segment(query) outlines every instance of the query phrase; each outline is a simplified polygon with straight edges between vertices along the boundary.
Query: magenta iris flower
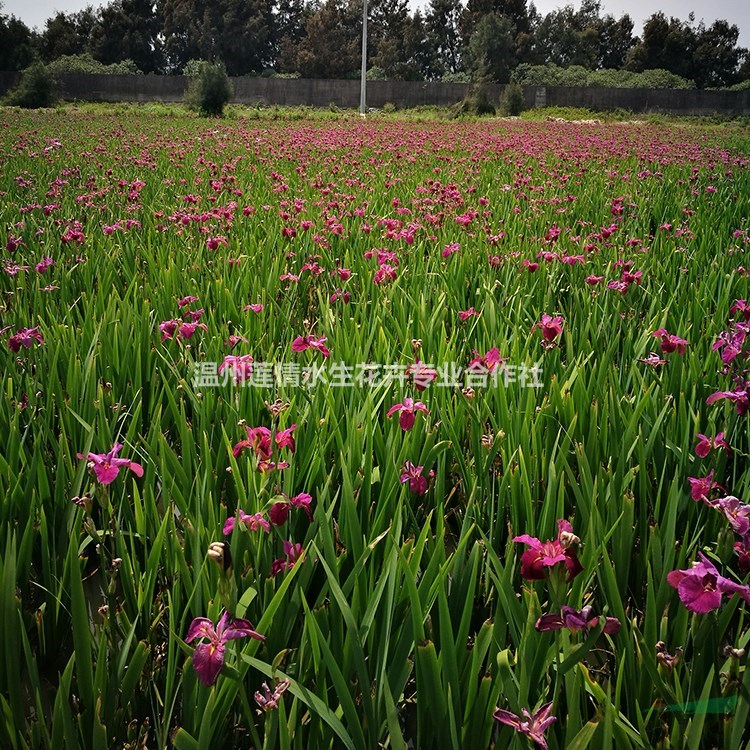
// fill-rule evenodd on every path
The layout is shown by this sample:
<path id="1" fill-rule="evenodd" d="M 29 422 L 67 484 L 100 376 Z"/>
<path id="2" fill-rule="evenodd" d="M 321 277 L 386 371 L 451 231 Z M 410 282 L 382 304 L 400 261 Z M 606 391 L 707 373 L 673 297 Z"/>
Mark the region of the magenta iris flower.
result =
<path id="1" fill-rule="evenodd" d="M 661 328 L 651 334 L 659 339 L 662 353 L 671 353 L 676 351 L 680 355 L 685 355 L 688 343 L 686 340 L 679 337 L 674 334 L 670 334 L 665 328 Z"/>
<path id="2" fill-rule="evenodd" d="M 458 312 L 459 317 L 462 322 L 472 317 L 478 316 L 480 314 L 474 310 L 473 306 L 465 310 Z"/>
<path id="3" fill-rule="evenodd" d="M 714 489 L 721 488 L 721 485 L 713 480 L 714 471 L 713 469 L 704 477 L 697 478 L 691 477 L 687 478 L 691 488 L 691 496 L 694 501 L 707 501 L 709 495 Z"/>
<path id="4" fill-rule="evenodd" d="M 247 438 L 235 444 L 233 448 L 233 453 L 236 459 L 239 456 L 243 449 L 248 448 L 252 450 L 260 460 L 269 460 L 272 454 L 271 433 L 270 429 L 262 426 L 256 427 L 244 426 L 247 434 Z"/>
<path id="5" fill-rule="evenodd" d="M 344 304 L 348 304 L 351 298 L 351 294 L 349 291 L 345 291 L 339 288 L 338 288 L 330 295 L 329 300 L 331 304 L 336 303 L 339 299 L 343 300 Z"/>
<path id="6" fill-rule="evenodd" d="M 21 237 L 17 237 L 10 235 L 6 243 L 6 249 L 9 253 L 13 253 L 17 250 L 19 246 L 23 245 L 24 243 Z"/>
<path id="7" fill-rule="evenodd" d="M 269 534 L 270 531 L 270 522 L 259 513 L 253 514 L 247 514 L 239 508 L 236 515 L 227 518 L 223 528 L 223 533 L 226 537 L 233 532 L 238 523 L 251 531 L 256 531 L 261 530 Z"/>
<path id="8" fill-rule="evenodd" d="M 325 345 L 326 337 L 302 336 L 298 336 L 292 343 L 292 350 L 295 352 L 303 352 L 310 348 L 319 351 L 325 359 L 330 357 L 330 351 Z"/>
<path id="9" fill-rule="evenodd" d="M 35 266 L 36 271 L 41 274 L 45 273 L 48 269 L 55 266 L 55 263 L 53 259 L 45 256 Z"/>
<path id="10" fill-rule="evenodd" d="M 284 556 L 273 561 L 271 568 L 271 576 L 274 576 L 289 569 L 295 565 L 302 555 L 304 551 L 303 546 L 299 543 L 294 544 L 290 541 L 283 541 Z"/>
<path id="11" fill-rule="evenodd" d="M 76 454 L 79 459 L 86 459 L 93 470 L 97 480 L 101 484 L 107 485 L 114 481 L 117 477 L 121 468 L 129 468 L 136 476 L 141 477 L 144 472 L 143 468 L 140 464 L 125 458 L 117 458 L 116 455 L 124 445 L 116 443 L 110 452 L 103 454 L 97 454 L 89 452 L 86 456 L 80 453 Z"/>
<path id="12" fill-rule="evenodd" d="M 746 574 L 750 572 L 750 534 L 746 534 L 740 541 L 734 543 L 734 550 L 738 557 L 738 566 L 741 572 Z"/>
<path id="13" fill-rule="evenodd" d="M 584 569 L 571 545 L 580 541 L 574 534 L 571 524 L 566 519 L 559 519 L 558 524 L 558 539 L 542 542 L 538 539 L 525 534 L 513 538 L 514 542 L 524 543 L 528 546 L 521 558 L 521 575 L 528 580 L 543 580 L 546 576 L 546 568 L 551 568 L 563 562 L 568 572 L 567 580 L 570 581 Z"/>
<path id="14" fill-rule="evenodd" d="M 482 356 L 477 350 L 473 350 L 475 357 L 468 363 L 467 370 L 469 371 L 481 374 L 484 373 L 493 373 L 500 366 L 507 361 L 507 358 L 501 357 L 498 347 L 493 347 Z"/>
<path id="15" fill-rule="evenodd" d="M 695 562 L 691 568 L 684 570 L 674 570 L 667 574 L 667 582 L 678 591 L 680 599 L 687 609 L 695 613 L 704 614 L 719 608 L 723 595 L 731 596 L 736 593 L 750 605 L 750 586 L 738 584 L 720 575 L 715 567 L 706 556 L 699 552 L 700 562 Z"/>
<path id="16" fill-rule="evenodd" d="M 424 466 L 415 466 L 411 461 L 406 461 L 402 469 L 400 480 L 401 483 L 409 482 L 409 487 L 412 492 L 420 496 L 425 494 L 429 486 L 429 482 L 434 476 L 434 471 L 430 470 L 426 477 L 422 474 Z"/>
<path id="17" fill-rule="evenodd" d="M 205 638 L 208 643 L 201 643 L 195 648 L 193 656 L 193 665 L 201 682 L 207 686 L 214 685 L 224 663 L 225 655 L 225 644 L 230 640 L 249 637 L 259 640 L 265 640 L 264 636 L 256 632 L 250 622 L 244 619 L 230 618 L 229 613 L 225 611 L 215 629 L 212 621 L 204 617 L 195 618 L 191 624 L 184 642 L 189 643 L 198 638 Z"/>
<path id="18" fill-rule="evenodd" d="M 433 381 L 437 379 L 438 375 L 436 370 L 426 365 L 417 359 L 414 363 L 410 364 L 406 370 L 406 375 L 411 377 L 415 387 L 420 392 L 424 391 Z"/>
<path id="19" fill-rule="evenodd" d="M 161 341 L 170 340 L 173 338 L 180 324 L 180 320 L 171 319 L 159 323 L 159 329 L 162 335 Z"/>
<path id="20" fill-rule="evenodd" d="M 744 504 L 735 496 L 728 496 L 711 502 L 711 506 L 723 513 L 735 533 L 739 536 L 744 537 L 750 533 L 750 505 Z"/>
<path id="21" fill-rule="evenodd" d="M 307 493 L 300 493 L 291 497 L 285 496 L 287 500 L 274 503 L 269 510 L 269 517 L 273 526 L 280 526 L 287 522 L 289 513 L 292 508 L 298 508 L 304 510 L 310 521 L 312 520 L 312 511 L 310 507 L 312 500 L 312 496 Z"/>
<path id="22" fill-rule="evenodd" d="M 541 329 L 544 340 L 548 342 L 552 342 L 561 335 L 563 326 L 563 320 L 561 316 L 557 316 L 553 317 L 546 313 L 544 313 L 539 321 L 534 326 Z"/>
<path id="23" fill-rule="evenodd" d="M 750 381 L 747 381 L 739 385 L 732 391 L 719 391 L 712 394 L 705 400 L 708 405 L 722 399 L 726 399 L 734 403 L 737 414 L 741 416 L 747 413 L 750 408 Z"/>
<path id="24" fill-rule="evenodd" d="M 204 331 L 208 331 L 208 327 L 204 323 L 190 322 L 182 322 L 177 331 L 178 337 L 185 339 L 190 339 L 195 333 L 198 328 Z"/>
<path id="25" fill-rule="evenodd" d="M 287 502 L 277 502 L 272 505 L 269 511 L 269 516 L 271 523 L 275 526 L 281 526 L 287 521 L 291 505 Z"/>
<path id="26" fill-rule="evenodd" d="M 544 735 L 549 726 L 557 720 L 556 716 L 551 716 L 552 701 L 538 709 L 533 715 L 526 709 L 522 709 L 522 716 L 497 708 L 492 716 L 501 723 L 513 728 L 518 732 L 524 734 L 534 741 L 538 747 L 544 750 L 548 750 L 548 745 Z"/>
<path id="27" fill-rule="evenodd" d="M 222 236 L 218 236 L 214 237 L 207 237 L 206 242 L 207 247 L 211 250 L 217 250 L 220 245 L 228 245 L 227 237 Z"/>
<path id="28" fill-rule="evenodd" d="M 254 360 L 250 354 L 238 356 L 230 355 L 225 356 L 223 361 L 218 368 L 218 374 L 221 375 L 224 370 L 230 367 L 235 384 L 243 383 L 252 378 L 253 368 L 252 364 Z"/>
<path id="29" fill-rule="evenodd" d="M 31 328 L 24 328 L 17 330 L 15 334 L 11 335 L 8 339 L 8 345 L 12 352 L 18 352 L 22 346 L 29 350 L 35 341 L 40 344 L 44 344 L 44 339 L 41 333 L 38 332 L 38 326 Z"/>
<path id="30" fill-rule="evenodd" d="M 271 459 L 273 451 L 270 429 L 263 426 L 255 427 L 246 426 L 247 438 L 235 444 L 233 448 L 233 453 L 236 459 L 244 449 L 249 447 L 262 462 L 266 462 Z M 294 424 L 284 430 L 279 430 L 275 436 L 275 442 L 278 448 L 288 448 L 293 454 L 295 449 L 295 441 L 292 433 L 298 425 Z"/>
<path id="31" fill-rule="evenodd" d="M 722 448 L 726 451 L 728 455 L 731 455 L 731 448 L 724 438 L 724 432 L 719 432 L 712 439 L 703 434 L 697 434 L 698 443 L 695 448 L 695 453 L 701 458 L 705 458 L 713 448 Z"/>
<path id="32" fill-rule="evenodd" d="M 593 608 L 589 604 L 579 611 L 564 604 L 560 614 L 551 614 L 543 615 L 537 620 L 535 627 L 538 631 L 543 632 L 566 628 L 574 633 L 589 630 L 598 626 L 600 622 L 600 617 L 593 614 Z M 609 634 L 615 634 L 620 631 L 621 623 L 617 618 L 606 617 L 603 632 Z"/>
<path id="33" fill-rule="evenodd" d="M 295 440 L 293 436 L 293 433 L 297 426 L 296 424 L 293 424 L 286 429 L 277 431 L 275 438 L 275 442 L 279 448 L 288 448 L 293 454 L 295 450 Z"/>
<path id="34" fill-rule="evenodd" d="M 396 413 L 400 413 L 399 418 L 399 423 L 403 431 L 408 431 L 414 426 L 416 417 L 416 412 L 421 412 L 426 415 L 430 414 L 424 403 L 418 401 L 414 401 L 407 396 L 402 403 L 398 403 L 392 406 L 388 411 L 386 416 L 389 418 Z"/>
<path id="35" fill-rule="evenodd" d="M 638 359 L 638 361 L 644 364 L 647 364 L 654 367 L 660 366 L 666 364 L 667 360 L 660 358 L 657 353 L 651 352 L 648 357 Z"/>
<path id="36" fill-rule="evenodd" d="M 750 326 L 744 323 L 736 322 L 734 325 L 734 330 L 726 331 L 722 331 L 717 340 L 712 346 L 713 351 L 721 350 L 720 356 L 722 361 L 725 365 L 729 365 L 738 357 L 742 355 L 746 337 L 750 331 Z"/>

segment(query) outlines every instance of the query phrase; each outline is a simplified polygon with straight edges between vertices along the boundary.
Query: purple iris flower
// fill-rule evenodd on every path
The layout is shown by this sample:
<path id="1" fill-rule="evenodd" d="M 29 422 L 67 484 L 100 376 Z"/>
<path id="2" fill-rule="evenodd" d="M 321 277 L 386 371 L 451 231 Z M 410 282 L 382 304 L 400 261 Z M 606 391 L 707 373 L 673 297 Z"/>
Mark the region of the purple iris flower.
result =
<path id="1" fill-rule="evenodd" d="M 668 583 L 677 590 L 681 601 L 692 612 L 704 614 L 720 607 L 723 594 L 730 596 L 737 593 L 750 605 L 750 586 L 738 584 L 720 575 L 715 567 L 706 556 L 699 552 L 700 562 L 694 563 L 690 569 L 671 571 L 667 576 Z"/>
<path id="2" fill-rule="evenodd" d="M 189 643 L 197 638 L 204 638 L 207 642 L 200 643 L 194 650 L 193 663 L 199 679 L 204 685 L 209 686 L 214 684 L 224 663 L 225 655 L 225 644 L 230 640 L 248 637 L 263 641 L 266 637 L 256 632 L 250 622 L 244 619 L 231 618 L 229 613 L 225 611 L 214 630 L 213 621 L 204 617 L 195 618 L 191 624 L 185 642 Z"/>

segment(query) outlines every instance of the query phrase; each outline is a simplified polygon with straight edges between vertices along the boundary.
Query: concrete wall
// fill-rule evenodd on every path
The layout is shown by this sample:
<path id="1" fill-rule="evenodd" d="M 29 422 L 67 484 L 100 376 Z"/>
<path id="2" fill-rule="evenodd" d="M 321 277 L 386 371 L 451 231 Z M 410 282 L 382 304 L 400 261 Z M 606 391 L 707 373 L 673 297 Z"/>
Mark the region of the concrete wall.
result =
<path id="1" fill-rule="evenodd" d="M 553 106 L 585 107 L 597 111 L 623 108 L 637 113 L 658 112 L 692 115 L 720 114 L 731 115 L 750 115 L 750 90 L 739 92 L 723 91 L 626 89 L 608 88 L 527 86 L 524 93 L 528 107 Z M 328 106 L 333 105 L 344 108 L 359 107 L 360 85 L 359 80 L 324 80 L 242 77 L 232 79 L 235 93 L 234 102 L 247 104 Z M 183 76 L 131 75 L 74 75 L 60 75 L 60 91 L 63 98 L 69 100 L 115 102 L 182 101 L 187 82 Z M 405 81 L 372 81 L 367 84 L 367 107 L 382 108 L 387 102 L 402 108 L 424 105 L 450 106 L 462 100 L 470 90 L 469 84 Z M 8 90 L 18 78 L 18 73 L 0 72 L 0 94 Z M 497 101 L 505 87 L 492 84 L 489 88 L 490 100 Z"/>

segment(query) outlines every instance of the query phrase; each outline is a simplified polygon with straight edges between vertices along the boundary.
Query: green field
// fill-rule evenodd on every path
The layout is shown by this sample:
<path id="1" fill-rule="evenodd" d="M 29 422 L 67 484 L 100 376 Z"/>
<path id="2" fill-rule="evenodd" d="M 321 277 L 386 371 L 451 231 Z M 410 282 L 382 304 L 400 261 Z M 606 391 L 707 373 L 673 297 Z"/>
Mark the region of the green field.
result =
<path id="1" fill-rule="evenodd" d="M 0 111 L 2 254 L 0 269 L 0 748 L 105 748 L 531 748 L 749 748 L 750 534 L 750 130 L 730 126 L 370 119 L 207 120 L 131 108 L 114 115 L 71 109 L 45 112 Z M 513 719 L 549 705 L 555 723 Z"/>

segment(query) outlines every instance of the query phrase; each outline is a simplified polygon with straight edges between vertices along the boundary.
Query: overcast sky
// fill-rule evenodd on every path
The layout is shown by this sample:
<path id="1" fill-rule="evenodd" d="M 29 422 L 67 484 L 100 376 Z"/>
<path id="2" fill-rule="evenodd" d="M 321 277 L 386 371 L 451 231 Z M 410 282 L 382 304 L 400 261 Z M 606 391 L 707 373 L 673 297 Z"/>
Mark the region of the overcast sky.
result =
<path id="1" fill-rule="evenodd" d="M 708 26 L 719 17 L 737 25 L 740 31 L 740 44 L 750 48 L 750 0 L 703 0 L 696 2 L 677 0 L 656 0 L 656 4 L 649 0 L 602 0 L 603 13 L 610 13 L 617 17 L 629 12 L 635 23 L 634 33 L 639 34 L 642 28 L 643 21 L 659 8 L 668 16 L 673 15 L 685 21 L 691 10 L 695 13 L 696 23 L 702 19 Z M 72 12 L 79 10 L 90 4 L 96 6 L 103 4 L 100 0 L 1 0 L 4 14 L 17 16 L 31 27 L 43 28 L 45 20 L 57 11 Z M 536 0 L 535 4 L 540 13 L 544 14 L 567 3 L 557 0 Z M 412 7 L 425 7 L 428 0 L 409 0 Z M 579 6 L 581 0 L 577 0 L 573 5 Z"/>

